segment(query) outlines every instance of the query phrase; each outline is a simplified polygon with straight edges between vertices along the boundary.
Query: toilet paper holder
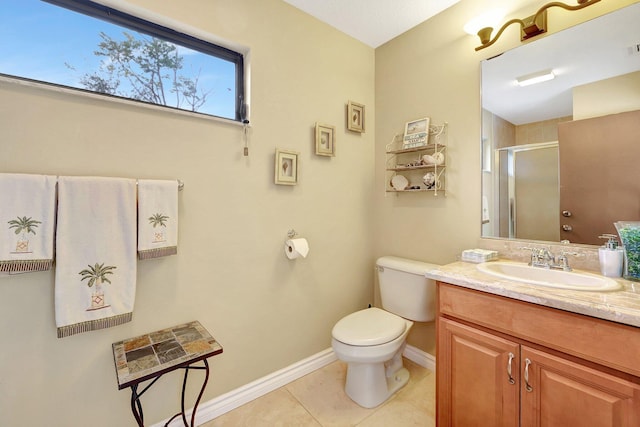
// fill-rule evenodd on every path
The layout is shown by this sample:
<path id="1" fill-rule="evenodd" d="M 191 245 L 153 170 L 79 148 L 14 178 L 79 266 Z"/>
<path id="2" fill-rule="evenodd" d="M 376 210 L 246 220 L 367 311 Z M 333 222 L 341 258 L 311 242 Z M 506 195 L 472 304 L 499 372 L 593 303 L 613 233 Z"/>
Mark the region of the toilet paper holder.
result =
<path id="1" fill-rule="evenodd" d="M 306 258 L 309 252 L 309 244 L 305 238 L 295 237 L 299 235 L 294 229 L 290 229 L 287 233 L 288 239 L 285 240 L 284 245 L 284 251 L 287 258 L 291 259 L 295 259 L 299 257 Z"/>

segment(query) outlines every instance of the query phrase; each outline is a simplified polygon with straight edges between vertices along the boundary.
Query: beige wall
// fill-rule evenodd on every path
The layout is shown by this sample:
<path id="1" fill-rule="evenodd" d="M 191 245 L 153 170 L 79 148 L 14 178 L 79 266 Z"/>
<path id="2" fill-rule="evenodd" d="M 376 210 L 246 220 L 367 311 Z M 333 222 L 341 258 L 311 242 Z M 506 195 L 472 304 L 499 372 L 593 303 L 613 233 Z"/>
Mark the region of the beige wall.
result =
<path id="1" fill-rule="evenodd" d="M 399 37 L 376 49 L 376 176 L 375 207 L 376 255 L 390 254 L 439 263 L 451 263 L 464 248 L 476 247 L 480 236 L 481 148 L 480 61 L 520 45 L 517 26 L 510 26 L 492 47 L 475 52 L 479 39 L 465 34 L 462 28 L 465 23 L 487 9 L 499 5 L 509 9 L 505 20 L 532 15 L 543 1 L 528 1 L 464 0 Z M 384 147 L 396 133 L 401 132 L 406 121 L 425 116 L 430 116 L 433 123 L 449 122 L 449 146 L 447 150 L 447 197 L 434 197 L 426 193 L 384 194 Z M 636 2 L 628 0 L 600 2 L 580 11 L 570 12 L 557 8 L 549 10 L 549 34 Z M 409 336 L 409 343 L 435 355 L 435 338 L 431 324 L 418 326 Z"/>
<path id="2" fill-rule="evenodd" d="M 597 82 L 576 87 L 573 90 L 573 106 L 574 118 L 578 120 L 640 109 L 640 71 L 631 73 Z"/>
<path id="3" fill-rule="evenodd" d="M 60 339 L 55 338 L 52 273 L 42 273 L 0 278 L 0 341 L 0 425 L 133 426 L 128 391 L 117 391 L 110 346 L 113 341 L 198 318 L 225 347 L 224 353 L 212 360 L 212 378 L 204 397 L 205 401 L 329 347 L 331 326 L 343 315 L 366 305 L 372 299 L 373 263 L 376 256 L 391 254 L 440 263 L 451 262 L 463 248 L 475 246 L 480 231 L 480 114 L 479 61 L 518 44 L 515 35 L 507 30 L 499 43 L 482 52 L 472 50 L 478 41 L 462 32 L 462 25 L 494 0 L 466 0 L 375 51 L 277 0 L 186 0 L 182 1 L 130 0 L 134 4 L 251 48 L 252 126 L 249 158 L 243 158 L 240 128 L 214 121 L 0 82 L 0 171 L 15 172 L 183 179 L 186 188 L 180 195 L 180 255 L 139 263 L 137 298 L 133 321 L 122 326 Z M 426 115 L 450 125 L 446 197 L 418 194 L 386 195 L 384 191 L 384 146 L 409 120 Z M 149 425 L 175 413 L 180 379 L 175 375 L 164 378 L 144 397 L 145 419 Z M 300 151 L 300 184 L 294 188 L 273 185 L 273 153 L 276 146 Z M 316 121 L 337 125 L 337 157 L 323 158 L 312 155 L 312 127 Z M 344 105 L 350 99 L 367 105 L 367 131 L 360 136 L 344 130 Z M 306 260 L 287 261 L 282 252 L 283 240 L 291 227 L 310 240 L 311 252 Z M 551 13 L 553 31 L 631 2 L 601 2 L 559 24 L 555 17 L 566 15 L 561 10 Z M 433 324 L 416 325 L 409 342 L 433 354 Z M 519 15 L 531 14 L 535 5 Z M 197 380 L 189 388 L 193 394 Z"/>
<path id="4" fill-rule="evenodd" d="M 515 126 L 515 132 L 516 138 L 515 145 L 520 145 L 533 144 L 554 141 L 558 141 L 558 124 L 563 122 L 572 120 L 571 116 L 567 117 L 562 117 Z"/>
<path id="5" fill-rule="evenodd" d="M 178 256 L 139 262 L 137 296 L 132 323 L 57 340 L 53 307 L 53 273 L 47 272 L 0 278 L 0 426 L 135 426 L 129 407 L 129 390 L 118 391 L 111 352 L 111 342 L 197 318 L 222 344 L 225 352 L 211 360 L 212 376 L 204 397 L 204 402 L 330 347 L 331 327 L 345 314 L 367 306 L 373 300 L 373 226 L 371 215 L 373 185 L 375 112 L 374 95 L 374 50 L 278 0 L 179 1 L 135 0 L 137 5 L 249 47 L 252 73 L 252 125 L 249 158 L 242 157 L 241 127 L 205 119 L 4 82 L 0 82 L 0 171 L 68 175 L 92 175 L 143 178 L 180 178 L 186 185 L 180 196 L 180 239 Z M 143 398 L 146 426 L 177 413 L 181 374 L 165 376 Z M 300 151 L 300 181 L 296 187 L 273 184 L 275 147 Z M 333 159 L 314 155 L 313 127 L 316 120 L 337 126 L 337 156 Z M 351 99 L 366 105 L 368 131 L 361 135 L 345 131 L 345 104 Z M 283 243 L 291 227 L 310 241 L 309 258 L 289 262 L 284 254 Z M 190 374 L 190 394 L 193 398 L 202 373 Z"/>

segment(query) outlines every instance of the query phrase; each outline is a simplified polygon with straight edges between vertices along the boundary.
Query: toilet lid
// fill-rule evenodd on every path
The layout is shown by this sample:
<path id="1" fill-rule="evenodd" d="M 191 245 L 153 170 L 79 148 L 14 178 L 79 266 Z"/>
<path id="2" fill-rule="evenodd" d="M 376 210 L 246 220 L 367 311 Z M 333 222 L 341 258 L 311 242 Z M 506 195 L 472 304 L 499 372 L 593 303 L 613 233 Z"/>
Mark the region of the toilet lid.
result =
<path id="1" fill-rule="evenodd" d="M 337 322 L 332 331 L 333 338 L 343 343 L 358 346 L 369 346 L 382 344 L 391 341 L 399 336 L 405 331 L 406 323 L 404 319 L 391 313 L 385 311 L 378 308 L 372 307 L 348 315 Z"/>

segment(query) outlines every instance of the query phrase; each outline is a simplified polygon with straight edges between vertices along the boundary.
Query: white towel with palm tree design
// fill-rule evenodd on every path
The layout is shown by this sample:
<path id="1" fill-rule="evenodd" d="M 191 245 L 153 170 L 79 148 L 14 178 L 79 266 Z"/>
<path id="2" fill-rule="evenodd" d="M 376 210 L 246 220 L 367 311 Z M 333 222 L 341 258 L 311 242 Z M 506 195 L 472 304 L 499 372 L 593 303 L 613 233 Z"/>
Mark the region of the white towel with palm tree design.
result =
<path id="1" fill-rule="evenodd" d="M 55 304 L 56 324 L 59 338 L 83 332 L 115 326 L 131 321 L 135 298 L 136 281 L 136 183 L 133 179 L 93 177 L 58 177 L 58 214 L 56 239 Z"/>
<path id="2" fill-rule="evenodd" d="M 0 272 L 16 273 L 49 270 L 53 264 L 54 250 L 55 200 L 56 176 L 21 174 L 0 174 Z"/>
<path id="3" fill-rule="evenodd" d="M 174 180 L 140 180 L 138 182 L 138 255 L 140 259 L 147 259 L 177 254 L 178 224 L 178 182 Z"/>

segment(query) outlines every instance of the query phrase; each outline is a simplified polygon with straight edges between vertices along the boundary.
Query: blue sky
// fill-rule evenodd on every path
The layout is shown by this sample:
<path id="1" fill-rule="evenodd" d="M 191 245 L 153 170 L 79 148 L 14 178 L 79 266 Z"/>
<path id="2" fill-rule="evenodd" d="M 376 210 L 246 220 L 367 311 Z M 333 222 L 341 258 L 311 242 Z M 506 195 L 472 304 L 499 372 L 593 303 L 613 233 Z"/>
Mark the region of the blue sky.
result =
<path id="1" fill-rule="evenodd" d="M 135 35 L 133 31 L 38 0 L 0 0 L 0 73 L 24 77 L 74 87 L 82 87 L 80 80 L 83 75 L 97 71 L 103 58 L 93 54 L 102 40 L 99 35 L 102 31 L 117 41 L 123 39 L 122 32 L 126 31 Z M 233 63 L 215 59 L 207 55 L 184 49 L 180 49 L 184 59 L 184 66 L 180 73 L 188 77 L 195 77 L 200 71 L 199 86 L 206 91 L 211 90 L 206 104 L 198 111 L 223 117 L 234 118 L 235 72 Z M 66 64 L 71 65 L 75 70 L 71 70 Z"/>

